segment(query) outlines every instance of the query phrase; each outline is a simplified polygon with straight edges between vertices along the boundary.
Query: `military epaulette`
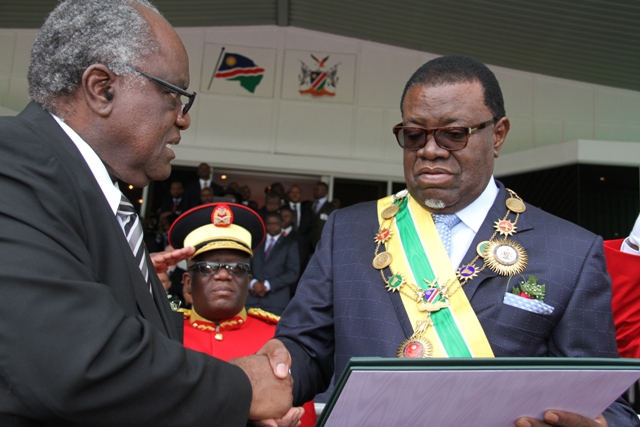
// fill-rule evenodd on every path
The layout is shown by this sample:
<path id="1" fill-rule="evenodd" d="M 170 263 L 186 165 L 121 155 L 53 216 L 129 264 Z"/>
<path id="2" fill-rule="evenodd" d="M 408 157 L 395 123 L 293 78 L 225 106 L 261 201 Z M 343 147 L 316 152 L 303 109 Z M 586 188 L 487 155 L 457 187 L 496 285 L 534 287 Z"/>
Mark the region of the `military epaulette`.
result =
<path id="1" fill-rule="evenodd" d="M 280 316 L 271 313 L 259 308 L 249 308 L 247 312 L 250 316 L 257 318 L 271 324 L 276 324 L 280 321 Z"/>
<path id="2" fill-rule="evenodd" d="M 183 315 L 185 319 L 189 319 L 191 316 L 192 311 L 193 310 L 184 308 L 180 308 L 176 311 L 183 313 Z"/>

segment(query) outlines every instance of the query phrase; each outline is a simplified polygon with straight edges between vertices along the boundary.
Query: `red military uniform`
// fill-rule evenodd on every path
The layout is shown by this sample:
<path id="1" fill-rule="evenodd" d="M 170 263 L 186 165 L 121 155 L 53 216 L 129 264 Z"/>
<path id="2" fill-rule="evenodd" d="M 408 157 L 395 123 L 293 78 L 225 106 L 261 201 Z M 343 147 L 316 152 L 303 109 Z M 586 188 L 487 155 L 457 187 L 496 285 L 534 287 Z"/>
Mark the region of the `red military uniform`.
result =
<path id="1" fill-rule="evenodd" d="M 612 308 L 616 330 L 616 336 L 619 352 L 622 357 L 640 358 L 640 256 L 619 251 L 624 239 L 605 241 L 604 246 L 607 265 L 607 269 L 612 279 Z"/>
<path id="2" fill-rule="evenodd" d="M 279 317 L 260 309 L 253 308 L 248 310 L 244 309 L 237 315 L 231 318 L 222 320 L 217 324 L 201 317 L 193 310 L 184 310 L 184 347 L 202 352 L 223 360 L 227 360 L 256 353 L 266 342 L 274 336 Z M 302 427 L 313 427 L 317 421 L 313 401 L 303 404 L 305 412 L 302 418 Z"/>

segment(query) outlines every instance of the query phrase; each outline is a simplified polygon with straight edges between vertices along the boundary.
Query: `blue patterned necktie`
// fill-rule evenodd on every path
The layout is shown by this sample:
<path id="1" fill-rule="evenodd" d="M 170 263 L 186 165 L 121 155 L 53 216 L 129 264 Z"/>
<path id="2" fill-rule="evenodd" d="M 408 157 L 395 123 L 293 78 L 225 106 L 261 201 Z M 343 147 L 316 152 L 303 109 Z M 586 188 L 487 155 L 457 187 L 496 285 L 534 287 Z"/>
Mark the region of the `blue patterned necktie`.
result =
<path id="1" fill-rule="evenodd" d="M 139 217 L 130 201 L 123 194 L 117 210 L 117 216 L 121 219 L 125 235 L 139 268 L 149 287 L 150 292 L 152 292 L 149 280 L 149 274 L 146 257 L 146 247 L 143 240 L 143 231 Z"/>
<path id="2" fill-rule="evenodd" d="M 443 244 L 449 256 L 451 255 L 451 230 L 459 221 L 460 223 L 460 218 L 455 214 L 432 214 L 433 219 L 437 230 Z"/>

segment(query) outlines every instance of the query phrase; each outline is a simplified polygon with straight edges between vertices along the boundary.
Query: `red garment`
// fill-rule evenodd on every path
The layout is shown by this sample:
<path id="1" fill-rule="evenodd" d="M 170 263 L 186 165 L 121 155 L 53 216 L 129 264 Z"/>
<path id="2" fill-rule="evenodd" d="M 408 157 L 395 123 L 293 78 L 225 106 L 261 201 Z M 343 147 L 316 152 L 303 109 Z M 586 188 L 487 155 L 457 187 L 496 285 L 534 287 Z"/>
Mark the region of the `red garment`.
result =
<path id="1" fill-rule="evenodd" d="M 193 311 L 185 313 L 184 326 L 184 346 L 191 349 L 202 352 L 226 361 L 233 358 L 245 356 L 256 353 L 269 339 L 273 338 L 276 328 L 277 316 L 262 316 L 258 314 L 253 315 L 254 309 L 248 316 L 245 308 L 236 316 L 229 319 L 222 320 L 217 328 L 215 323 L 207 321 Z M 302 427 L 314 427 L 316 420 L 314 402 L 310 401 L 303 405 L 305 412 L 302 418 Z"/>
<path id="2" fill-rule="evenodd" d="M 607 265 L 607 269 L 612 279 L 612 308 L 616 330 L 616 336 L 620 357 L 640 358 L 640 256 L 619 251 L 624 239 L 604 241 L 604 249 Z"/>

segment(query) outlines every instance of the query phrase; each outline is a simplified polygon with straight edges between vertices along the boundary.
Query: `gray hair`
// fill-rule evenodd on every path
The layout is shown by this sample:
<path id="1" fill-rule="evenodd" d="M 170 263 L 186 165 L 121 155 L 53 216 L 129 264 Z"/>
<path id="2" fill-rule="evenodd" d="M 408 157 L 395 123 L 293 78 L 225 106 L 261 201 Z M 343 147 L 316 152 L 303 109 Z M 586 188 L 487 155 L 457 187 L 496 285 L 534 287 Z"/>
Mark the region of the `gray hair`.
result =
<path id="1" fill-rule="evenodd" d="M 80 86 L 83 73 L 90 65 L 98 63 L 106 65 L 116 74 L 120 75 L 133 72 L 131 66 L 158 49 L 157 42 L 152 38 L 149 25 L 133 4 L 138 4 L 159 13 L 157 9 L 146 0 L 67 0 L 60 3 L 49 15 L 36 38 L 31 53 L 31 62 L 28 72 L 29 94 L 32 100 L 42 104 L 47 110 L 56 113 L 56 100 L 61 96 L 72 93 Z"/>

